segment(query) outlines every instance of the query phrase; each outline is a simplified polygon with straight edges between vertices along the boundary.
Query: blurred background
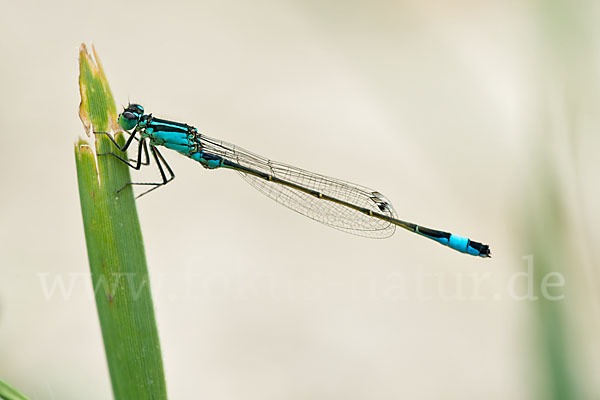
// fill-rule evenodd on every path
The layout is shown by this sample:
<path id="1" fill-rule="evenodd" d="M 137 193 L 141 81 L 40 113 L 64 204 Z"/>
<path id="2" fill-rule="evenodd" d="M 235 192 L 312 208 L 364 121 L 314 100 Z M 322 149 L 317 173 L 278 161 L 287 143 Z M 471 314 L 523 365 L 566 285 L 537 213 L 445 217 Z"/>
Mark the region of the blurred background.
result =
<path id="1" fill-rule="evenodd" d="M 491 245 L 493 259 L 471 258 L 400 230 L 388 240 L 371 240 L 341 233 L 300 216 L 267 199 L 230 171 L 208 171 L 174 152 L 163 152 L 176 172 L 176 181 L 138 201 L 170 397 L 225 399 L 466 399 L 592 399 L 600 396 L 598 247 L 599 231 L 600 67 L 600 3 L 592 1 L 397 1 L 391 2 L 239 1 L 100 2 L 4 2 L 0 16 L 0 136 L 0 255 L 0 376 L 34 399 L 110 399 L 111 388 L 89 275 L 75 172 L 74 143 L 84 133 L 78 117 L 78 49 L 81 42 L 94 43 L 118 103 L 138 102 L 156 116 L 187 122 L 207 134 L 296 166 L 374 188 L 389 197 L 402 219 L 467 236 Z"/>

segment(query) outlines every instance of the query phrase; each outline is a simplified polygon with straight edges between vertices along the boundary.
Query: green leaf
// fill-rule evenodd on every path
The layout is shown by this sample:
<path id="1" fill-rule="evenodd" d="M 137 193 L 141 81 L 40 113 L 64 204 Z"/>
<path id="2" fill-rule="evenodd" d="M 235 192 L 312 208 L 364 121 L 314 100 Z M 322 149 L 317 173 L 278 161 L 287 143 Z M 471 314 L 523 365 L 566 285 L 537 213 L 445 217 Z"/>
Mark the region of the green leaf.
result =
<path id="1" fill-rule="evenodd" d="M 24 395 L 17 390 L 6 382 L 0 379 L 0 399 L 9 400 L 29 400 L 29 398 Z"/>
<path id="2" fill-rule="evenodd" d="M 133 193 L 131 186 L 116 194 L 130 180 L 129 167 L 112 156 L 95 156 L 99 153 L 119 152 L 105 135 L 96 135 L 92 133 L 89 138 L 92 143 L 81 139 L 74 145 L 80 198 L 88 256 L 100 325 L 115 399 L 167 399 L 166 386 L 157 327 L 154 313 L 144 247 Z M 105 75 L 94 48 L 92 56 L 83 44 L 80 50 L 80 75 L 79 80 L 81 96 L 80 117 L 89 135 L 90 129 L 105 132 L 117 128 L 116 107 Z M 115 137 L 120 144 L 124 143 L 123 134 L 119 133 Z M 128 157 L 122 152 L 123 159 Z"/>

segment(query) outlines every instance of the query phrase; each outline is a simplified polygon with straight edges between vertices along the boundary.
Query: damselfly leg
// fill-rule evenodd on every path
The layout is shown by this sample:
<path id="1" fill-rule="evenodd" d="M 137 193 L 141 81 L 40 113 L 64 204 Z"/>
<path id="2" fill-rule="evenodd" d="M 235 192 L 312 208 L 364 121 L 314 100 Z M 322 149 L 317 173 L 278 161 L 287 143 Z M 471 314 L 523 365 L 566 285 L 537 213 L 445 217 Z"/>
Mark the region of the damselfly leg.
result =
<path id="1" fill-rule="evenodd" d="M 175 175 L 173 171 L 162 155 L 156 147 L 150 144 L 150 151 L 152 154 L 159 171 L 162 178 L 162 182 L 129 182 L 116 192 L 118 193 L 125 189 L 127 186 L 138 185 L 151 186 L 155 186 L 136 196 L 138 198 L 160 187 L 165 185 L 174 179 Z M 143 138 L 141 141 L 144 145 L 145 150 L 147 153 L 146 142 Z M 167 177 L 165 173 L 164 168 L 167 170 L 169 177 Z"/>
<path id="2" fill-rule="evenodd" d="M 93 132 L 96 134 L 105 134 L 109 139 L 119 150 L 123 152 L 127 150 L 134 139 L 139 141 L 136 158 L 128 160 L 113 152 L 99 153 L 98 156 L 111 155 L 127 165 L 131 168 L 136 170 L 140 170 L 141 166 L 146 166 L 150 165 L 148 146 L 145 138 L 138 139 L 135 137 L 136 131 L 134 131 L 128 139 L 124 146 L 121 147 L 109 133 L 103 132 Z M 162 179 L 162 182 L 128 182 L 116 192 L 119 193 L 129 186 L 136 185 L 155 186 L 135 197 L 140 197 L 159 187 L 164 185 L 173 180 L 175 176 L 173 171 L 160 152 L 155 146 L 150 145 L 150 149 Z M 145 161 L 142 161 L 142 154 L 144 154 Z M 169 177 L 164 172 L 166 167 Z M 134 165 L 129 161 L 135 161 Z"/>

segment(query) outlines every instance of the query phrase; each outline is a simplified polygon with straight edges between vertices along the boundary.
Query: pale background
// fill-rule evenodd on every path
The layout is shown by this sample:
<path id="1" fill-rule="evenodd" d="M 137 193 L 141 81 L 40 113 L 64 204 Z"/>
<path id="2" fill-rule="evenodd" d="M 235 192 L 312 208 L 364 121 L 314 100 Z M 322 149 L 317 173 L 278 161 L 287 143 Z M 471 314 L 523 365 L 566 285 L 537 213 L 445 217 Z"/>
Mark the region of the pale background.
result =
<path id="1" fill-rule="evenodd" d="M 89 276 L 76 180 L 73 145 L 83 132 L 78 116 L 77 60 L 79 43 L 94 43 L 118 103 L 139 102 L 155 115 L 194 124 L 202 132 L 287 163 L 375 188 L 391 198 L 400 218 L 465 235 L 490 244 L 494 256 L 490 261 L 463 255 L 401 230 L 388 240 L 369 240 L 338 232 L 295 214 L 264 197 L 230 171 L 209 171 L 170 151 L 163 152 L 178 175 L 175 181 L 138 202 L 151 276 L 170 398 L 251 399 L 465 399 L 598 398 L 598 305 L 597 243 L 600 237 L 598 161 L 599 137 L 600 8 L 598 2 L 540 1 L 410 1 L 391 2 L 243 1 L 99 2 L 3 2 L 0 17 L 0 194 L 0 376 L 35 399 L 107 399 L 112 395 Z M 510 294 L 511 279 L 528 268 L 527 256 L 533 260 L 535 300 L 518 300 Z M 538 289 L 546 272 L 560 272 L 566 284 L 549 292 L 566 298 L 551 302 Z M 48 289 L 58 281 L 65 283 L 67 295 Z M 523 276 L 514 287 L 520 296 L 528 290 Z M 472 280 L 482 279 L 478 292 Z"/>

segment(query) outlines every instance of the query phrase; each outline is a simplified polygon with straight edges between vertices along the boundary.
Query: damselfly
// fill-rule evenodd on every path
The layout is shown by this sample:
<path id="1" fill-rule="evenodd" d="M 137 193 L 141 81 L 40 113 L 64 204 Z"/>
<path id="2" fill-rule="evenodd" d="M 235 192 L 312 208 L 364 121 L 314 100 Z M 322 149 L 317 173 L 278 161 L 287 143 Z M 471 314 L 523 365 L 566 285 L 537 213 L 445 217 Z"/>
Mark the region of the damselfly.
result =
<path id="1" fill-rule="evenodd" d="M 168 183 L 174 178 L 174 173 L 156 146 L 162 146 L 180 153 L 198 162 L 207 169 L 223 168 L 238 171 L 244 179 L 261 192 L 279 203 L 305 216 L 342 231 L 371 238 L 386 238 L 393 234 L 397 226 L 425 237 L 463 253 L 483 257 L 491 257 L 489 246 L 451 233 L 428 228 L 398 219 L 395 211 L 388 199 L 377 191 L 358 185 L 307 171 L 266 158 L 229 143 L 200 134 L 195 127 L 186 124 L 156 118 L 149 114 L 145 114 L 142 105 L 130 104 L 119 116 L 119 125 L 131 135 L 122 147 L 107 132 L 98 132 L 106 135 L 120 151 L 126 151 L 135 138 L 138 142 L 138 151 L 136 159 L 128 160 L 113 152 L 109 153 L 136 170 L 150 163 L 148 146 L 162 178 L 162 182 L 150 183 L 129 182 L 121 190 L 131 185 L 148 185 L 153 186 L 140 196 Z"/>

